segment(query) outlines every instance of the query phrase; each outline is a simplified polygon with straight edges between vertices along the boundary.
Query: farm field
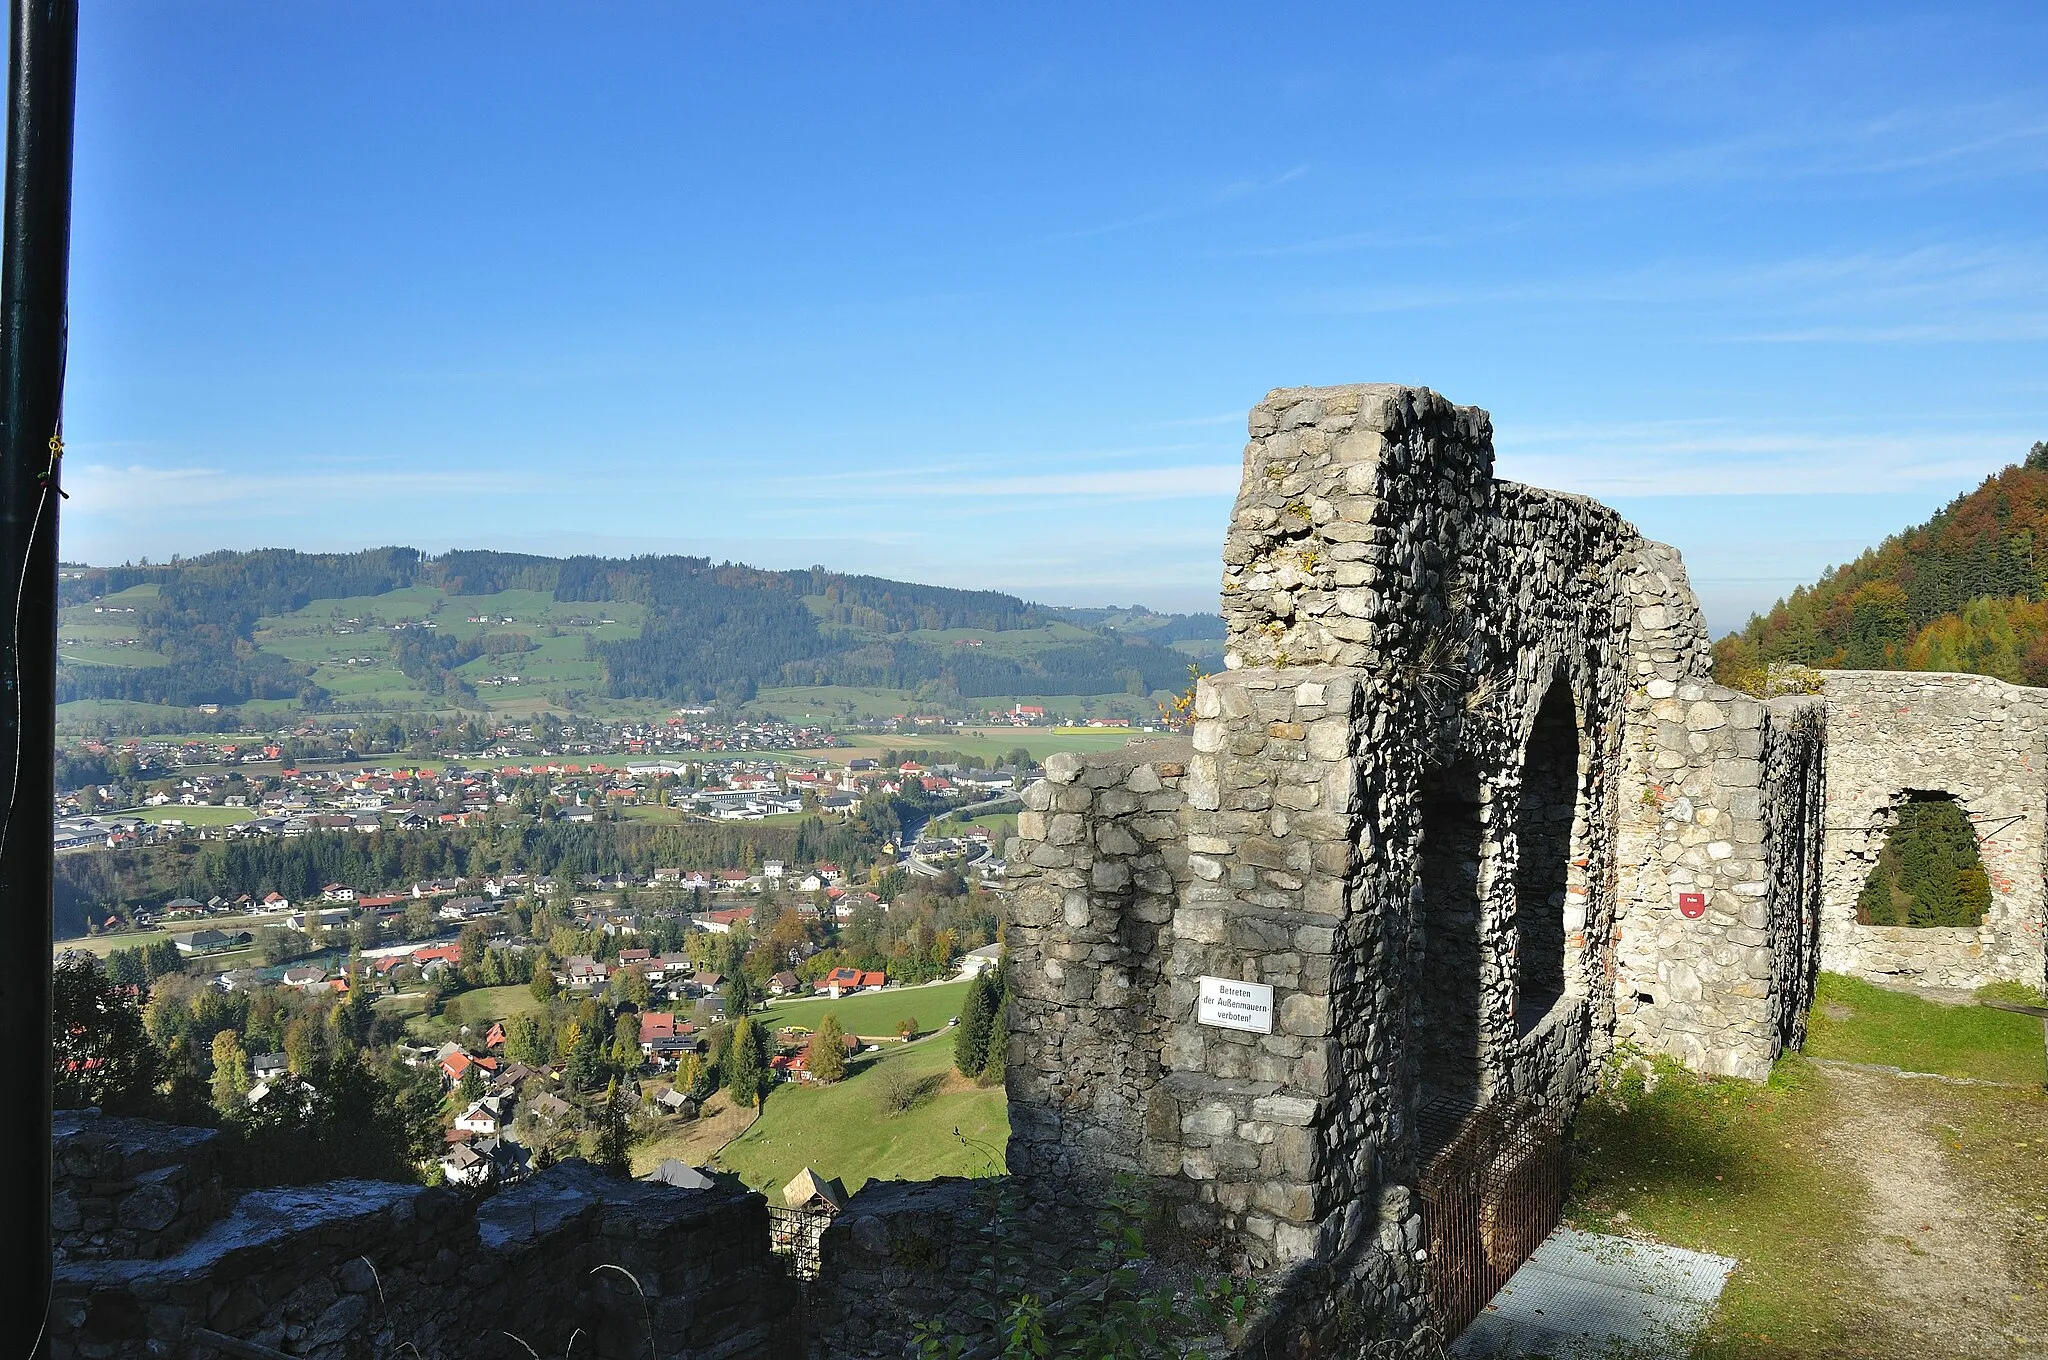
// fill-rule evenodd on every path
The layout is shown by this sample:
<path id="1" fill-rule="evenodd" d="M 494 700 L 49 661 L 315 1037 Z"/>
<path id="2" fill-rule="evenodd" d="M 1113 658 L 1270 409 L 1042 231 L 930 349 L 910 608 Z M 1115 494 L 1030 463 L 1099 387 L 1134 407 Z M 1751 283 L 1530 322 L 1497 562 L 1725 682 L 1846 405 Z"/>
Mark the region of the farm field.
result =
<path id="1" fill-rule="evenodd" d="M 848 721 L 917 713 L 922 710 L 912 691 L 864 687 L 812 686 L 808 687 L 763 687 L 756 698 L 744 706 L 744 712 L 761 716 L 775 716 L 794 721 Z M 1084 716 L 1125 717 L 1140 722 L 1157 720 L 1157 708 L 1149 698 L 1121 692 L 1092 695 L 1033 696 L 994 696 L 964 701 L 972 712 L 983 714 L 1020 705 L 1045 707 Z M 1044 733 L 1045 729 L 1012 729 L 1004 727 L 992 730 Z"/>
<path id="2" fill-rule="evenodd" d="M 233 825 L 257 819 L 257 813 L 254 809 L 205 805 L 183 806 L 172 804 L 159 807 L 129 810 L 115 815 L 136 817 L 146 822 L 157 823 L 177 820 L 190 827 L 215 827 Z"/>
<path id="3" fill-rule="evenodd" d="M 886 750 L 945 750 L 978 757 L 992 764 L 1000 762 L 1011 750 L 1026 749 L 1037 762 L 1059 752 L 1084 753 L 1120 749 L 1134 737 L 1153 735 L 1133 730 L 1104 730 L 1064 736 L 1044 729 L 965 728 L 950 732 L 848 737 L 848 746 L 799 753 L 839 761 L 858 757 L 877 758 Z"/>
<path id="4" fill-rule="evenodd" d="M 259 932 L 266 927 L 283 926 L 285 919 L 284 914 L 206 919 L 174 923 L 171 929 L 160 928 L 56 940 L 54 946 L 57 952 L 68 950 L 84 950 L 103 956 L 116 950 L 154 943 L 176 933 L 205 928 L 219 929 L 230 932 L 241 931 Z M 209 960 L 222 956 L 208 955 Z"/>
<path id="5" fill-rule="evenodd" d="M 919 987 L 891 988 L 833 1000 L 828 998 L 774 1003 L 757 1017 L 775 1026 L 800 1026 L 813 1029 L 827 1011 L 836 1013 L 843 1030 L 852 1035 L 895 1038 L 898 1024 L 905 1018 L 916 1019 L 920 1032 L 938 1031 L 964 1004 L 969 982 L 953 982 Z"/>
<path id="6" fill-rule="evenodd" d="M 1740 1260 L 1704 1337 L 1695 1360 L 1868 1360 L 1913 1355 L 1998 1357 L 2048 1354 L 2048 1191 L 2041 1172 L 2048 1128 L 2040 1021 L 2019 1016 L 2032 1030 L 1981 1031 L 1974 1006 L 1949 1006 L 1824 975 L 1807 1052 L 1782 1057 L 1767 1084 L 1699 1077 L 1660 1061 L 1651 1080 L 1638 1072 L 1590 1103 L 1577 1122 L 1570 1220 L 1579 1227 L 1651 1238 Z M 1899 1077 L 1839 1065 L 1866 1061 L 1907 1068 L 1928 1057 L 1977 1085 Z"/>
<path id="7" fill-rule="evenodd" d="M 872 1179 L 927 1179 L 941 1175 L 984 1176 L 1000 1173 L 1009 1132 L 1005 1094 L 1001 1088 L 980 1088 L 952 1068 L 952 1045 L 943 1034 L 910 1045 L 892 1048 L 854 1065 L 848 1078 L 831 1086 L 790 1083 L 776 1087 L 756 1120 L 719 1151 L 714 1164 L 735 1173 L 779 1204 L 782 1186 L 804 1165 L 841 1180 L 850 1194 Z M 916 1094 L 914 1105 L 900 1113 L 890 1113 L 883 1096 L 891 1083 L 903 1083 Z"/>

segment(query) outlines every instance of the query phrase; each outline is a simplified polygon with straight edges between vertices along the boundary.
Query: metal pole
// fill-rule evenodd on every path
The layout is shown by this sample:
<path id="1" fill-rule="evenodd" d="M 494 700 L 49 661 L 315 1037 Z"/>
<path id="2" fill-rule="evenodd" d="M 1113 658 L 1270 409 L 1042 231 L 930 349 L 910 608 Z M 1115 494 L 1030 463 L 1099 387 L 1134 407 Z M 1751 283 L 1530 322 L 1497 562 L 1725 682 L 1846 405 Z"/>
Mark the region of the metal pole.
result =
<path id="1" fill-rule="evenodd" d="M 20 1056 L 13 1073 L 19 1097 L 4 1103 L 0 1126 L 0 1233 L 17 1245 L 0 1253 L 18 1264 L 0 1271 L 0 1356 L 44 1354 L 42 1331 L 50 1286 L 50 977 L 52 930 L 52 795 L 59 430 L 64 363 L 77 47 L 78 0 L 11 0 L 4 226 L 0 243 L 0 619 L 0 788 L 7 790 L 0 821 L 0 1029 Z"/>

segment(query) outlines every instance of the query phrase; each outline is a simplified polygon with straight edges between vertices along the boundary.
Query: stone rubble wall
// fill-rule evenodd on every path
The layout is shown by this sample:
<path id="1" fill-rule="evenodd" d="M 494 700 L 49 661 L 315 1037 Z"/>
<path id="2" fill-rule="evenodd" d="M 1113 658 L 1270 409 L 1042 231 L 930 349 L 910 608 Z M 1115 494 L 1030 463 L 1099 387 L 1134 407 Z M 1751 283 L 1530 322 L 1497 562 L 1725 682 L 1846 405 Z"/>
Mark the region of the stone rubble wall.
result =
<path id="1" fill-rule="evenodd" d="M 1084 757 L 1057 754 L 1046 761 L 1046 778 L 1025 789 L 1017 836 L 1006 845 L 1007 877 L 1014 890 L 1006 939 L 1012 962 L 1008 1079 L 1011 1133 L 1008 1165 L 1019 1174 L 1084 1179 L 1163 1168 L 1146 1158 L 1147 1132 L 1160 1115 L 1162 989 L 1173 953 L 1176 903 L 1189 861 L 1181 819 L 1190 746 L 1171 738 Z"/>
<path id="2" fill-rule="evenodd" d="M 829 1223 L 820 1240 L 820 1271 L 806 1306 L 808 1354 L 816 1360 L 906 1356 L 917 1324 L 936 1321 L 952 1336 L 985 1335 L 990 1318 L 1005 1315 L 1018 1296 L 1030 1292 L 1049 1304 L 1062 1297 L 1066 1269 L 1088 1248 L 1092 1219 L 1071 1203 L 1027 1203 L 1013 1178 L 943 1178 L 928 1182 L 869 1181 Z M 990 1293 L 984 1286 L 989 1279 L 1000 1279 L 1002 1288 Z"/>
<path id="3" fill-rule="evenodd" d="M 2048 691 L 1968 674 L 1830 671 L 1823 674 L 1830 733 L 1826 761 L 1827 808 L 1820 949 L 1823 967 L 1875 980 L 1970 989 L 2002 979 L 2042 986 L 2048 977 L 2043 945 L 2044 877 L 2048 877 Z M 1858 924 L 1855 903 L 1881 851 L 1896 809 L 1910 791 L 1950 793 L 1972 819 L 1992 888 L 1992 906 L 1979 927 L 1889 927 Z"/>
<path id="4" fill-rule="evenodd" d="M 1787 696 L 1767 701 L 1761 789 L 1765 814 L 1763 847 L 1768 878 L 1766 927 L 1770 935 L 1772 974 L 1769 989 L 1775 1033 L 1772 1056 L 1802 1047 L 1819 968 L 1822 871 L 1825 825 L 1825 759 L 1829 728 L 1825 703 Z M 1751 1078 L 1763 1081 L 1770 1071 L 1767 1064 Z"/>
<path id="5" fill-rule="evenodd" d="M 1617 939 L 1617 1038 L 1677 1058 L 1696 1071 L 1763 1080 L 1782 1049 L 1798 1044 L 1811 994 L 1818 913 L 1821 755 L 1827 728 L 1823 704 L 1810 698 L 1763 701 L 1711 684 L 1657 677 L 1644 683 L 1636 710 L 1638 797 L 1623 812 L 1624 895 L 1632 902 Z M 1705 916 L 1690 920 L 1680 912 L 1680 894 L 1703 895 Z"/>
<path id="6" fill-rule="evenodd" d="M 149 1259 L 69 1259 L 57 1263 L 49 1349 L 54 1360 L 121 1360 L 216 1353 L 192 1333 L 198 1327 L 300 1356 L 339 1360 L 404 1353 L 428 1360 L 525 1355 L 502 1331 L 544 1356 L 575 1355 L 639 1360 L 653 1343 L 661 1355 L 778 1359 L 796 1354 L 795 1286 L 769 1248 L 767 1211 L 761 1195 L 740 1189 L 686 1190 L 604 1176 L 580 1162 L 567 1162 L 494 1195 L 375 1181 L 348 1181 L 248 1192 L 222 1216 L 172 1249 Z M 127 1127 L 60 1136 L 56 1161 L 118 1135 L 141 1157 L 197 1132 L 134 1120 L 110 1121 Z"/>
<path id="7" fill-rule="evenodd" d="M 1328 1132 L 1340 1122 L 1343 1078 L 1335 990 L 1359 825 L 1358 772 L 1350 754 L 1362 687 L 1350 668 L 1300 667 L 1283 670 L 1242 669 L 1206 679 L 1197 687 L 1186 840 L 1190 878 L 1176 913 L 1163 1038 L 1166 1077 L 1148 1160 L 1184 1179 L 1201 1216 L 1241 1239 L 1259 1265 L 1317 1254 L 1324 1224 L 1343 1206 Z M 1201 976 L 1260 983 L 1274 988 L 1273 1033 L 1263 1035 L 1196 1023 L 1195 1013 Z M 1361 1108 L 1361 1137 L 1371 1138 L 1385 1111 Z"/>
<path id="8" fill-rule="evenodd" d="M 167 1255 L 221 1216 L 228 1202 L 218 1163 L 220 1136 L 217 1130 L 162 1125 L 150 1121 L 105 1117 L 97 1110 L 57 1111 L 53 1118 L 52 1200 L 53 1258 L 58 1263 L 76 1259 L 151 1259 Z"/>

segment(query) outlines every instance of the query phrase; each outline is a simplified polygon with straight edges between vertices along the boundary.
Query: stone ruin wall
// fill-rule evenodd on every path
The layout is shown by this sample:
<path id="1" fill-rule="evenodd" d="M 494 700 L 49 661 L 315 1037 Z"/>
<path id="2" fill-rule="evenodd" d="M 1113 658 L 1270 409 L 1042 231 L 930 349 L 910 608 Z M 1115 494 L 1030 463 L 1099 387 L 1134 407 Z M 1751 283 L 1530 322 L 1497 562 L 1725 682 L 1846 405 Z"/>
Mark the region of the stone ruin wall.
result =
<path id="1" fill-rule="evenodd" d="M 1047 778 L 1027 788 L 1007 872 L 1016 889 L 1006 934 L 1012 958 L 1030 961 L 1012 968 L 1011 1034 L 1029 1033 L 1026 1044 L 1014 1044 L 1008 1079 L 1011 1109 L 1010 1168 L 1048 1181 L 1077 1175 L 1084 1168 L 1153 1172 L 1178 1170 L 1144 1154 L 1148 1130 L 1166 1115 L 1157 1098 L 1164 1038 L 1165 987 L 1174 964 L 1172 926 L 1191 860 L 1182 819 L 1190 746 L 1168 739 L 1095 756 L 1054 755 L 1046 763 Z"/>
<path id="2" fill-rule="evenodd" d="M 1833 671 L 1823 673 L 1830 732 L 1826 760 L 1827 802 L 1820 960 L 1827 969 L 1885 981 L 1972 989 L 1995 980 L 2048 983 L 2043 941 L 2044 879 L 2048 875 L 2048 691 L 1968 674 Z M 1859 925 L 1855 905 L 1901 802 L 1911 793 L 1945 793 L 1953 796 L 1976 825 L 1981 855 L 1992 884 L 1992 906 L 1979 927 L 1903 927 Z"/>
<path id="3" fill-rule="evenodd" d="M 1651 544 L 1638 556 L 1627 769 L 1620 807 L 1620 893 L 1628 904 L 1616 937 L 1617 1039 L 1676 1057 L 1695 1070 L 1762 1080 L 1781 1051 L 1800 1043 L 1811 992 L 1819 914 L 1822 757 L 1828 731 L 1824 704 L 1808 697 L 1764 701 L 1712 684 L 1705 628 L 1675 550 Z M 1704 896 L 1705 916 L 1690 920 L 1677 907 L 1686 892 Z"/>
<path id="4" fill-rule="evenodd" d="M 1797 1010 L 1778 985 L 1811 960 L 1808 861 L 1764 844 L 1816 824 L 1818 703 L 1758 704 L 1707 683 L 1707 639 L 1677 557 L 1592 501 L 1494 481 L 1489 418 L 1422 389 L 1366 386 L 1275 391 L 1252 412 L 1243 482 L 1223 553 L 1228 671 L 1199 682 L 1189 741 L 1050 765 L 1013 842 L 1012 1167 L 1026 1180 L 1148 1171 L 1189 1219 L 1228 1231 L 1254 1264 L 1340 1266 L 1337 1288 L 1400 1331 L 1420 1316 L 1416 1182 L 1428 1150 L 1417 1116 L 1433 1101 L 1457 1109 L 1512 1095 L 1569 1118 L 1622 1033 L 1708 1070 L 1763 1074 Z M 1253 1035 L 1194 1023 L 1200 975 L 1258 981 L 1275 987 L 1275 1032 Z M 1659 977 L 1656 1004 L 1616 1009 L 1627 958 L 1656 969 L 1643 947 L 1677 947 L 1681 967 Z M 1133 802 L 1171 767 L 1179 784 L 1136 831 L 1129 823 Z M 1706 891 L 1709 914 L 1675 927 L 1679 887 Z M 1672 806 L 1629 801 L 1654 767 Z"/>
<path id="5" fill-rule="evenodd" d="M 52 1360 L 118 1360 L 219 1354 L 194 1331 L 200 1328 L 297 1356 L 350 1360 L 371 1356 L 511 1357 L 539 1353 L 639 1359 L 655 1344 L 661 1354 L 772 1360 L 800 1353 L 795 1288 L 771 1250 L 765 1200 L 740 1189 L 685 1190 L 604 1176 L 577 1162 L 565 1163 L 488 1197 L 449 1188 L 353 1180 L 222 1195 L 213 1161 L 217 1132 L 67 1111 L 58 1117 L 53 1155 L 61 1229 L 48 1336 Z"/>

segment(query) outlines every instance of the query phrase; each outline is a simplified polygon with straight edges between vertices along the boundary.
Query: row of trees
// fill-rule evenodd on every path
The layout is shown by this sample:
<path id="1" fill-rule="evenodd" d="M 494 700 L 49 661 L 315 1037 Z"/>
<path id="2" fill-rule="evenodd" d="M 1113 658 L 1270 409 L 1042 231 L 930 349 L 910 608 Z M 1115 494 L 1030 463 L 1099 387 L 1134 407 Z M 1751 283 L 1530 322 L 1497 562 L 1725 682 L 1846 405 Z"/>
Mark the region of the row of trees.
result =
<path id="1" fill-rule="evenodd" d="M 147 991 L 110 981 L 95 958 L 72 953 L 59 961 L 53 975 L 53 1097 L 58 1108 L 98 1107 L 108 1112 L 219 1126 L 234 1145 L 222 1165 L 242 1184 L 274 1184 L 352 1176 L 408 1180 L 441 1149 L 439 1074 L 399 1064 L 360 987 L 336 1004 L 326 998 L 290 998 L 273 991 L 230 997 L 187 978 L 165 977 Z M 259 1101 L 250 1102 L 250 1052 L 284 1052 L 289 1069 Z"/>
<path id="2" fill-rule="evenodd" d="M 984 969 L 972 982 L 963 1005 L 955 1041 L 955 1068 L 964 1075 L 976 1078 L 988 1085 L 1000 1084 L 1005 1076 L 1009 1043 L 1007 1012 L 1010 999 L 1009 970 L 1006 962 L 994 969 Z"/>
<path id="3" fill-rule="evenodd" d="M 294 838 L 269 837 L 103 849 L 62 857 L 57 861 L 56 920 L 75 932 L 89 913 L 182 896 L 199 898 L 278 892 L 295 902 L 315 897 L 326 883 L 341 882 L 369 891 L 436 877 L 468 877 L 517 872 L 562 878 L 601 874 L 646 879 L 656 867 L 729 865 L 777 859 L 799 864 L 831 859 L 858 873 L 880 859 L 884 843 L 902 836 L 902 821 L 884 800 L 844 821 L 807 818 L 795 825 L 513 822 L 410 831 L 382 830 L 366 835 L 345 831 L 318 831 Z"/>

